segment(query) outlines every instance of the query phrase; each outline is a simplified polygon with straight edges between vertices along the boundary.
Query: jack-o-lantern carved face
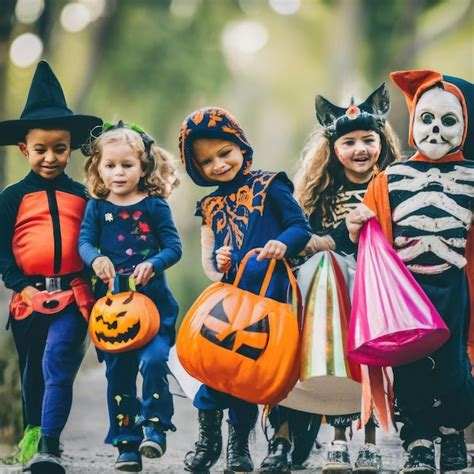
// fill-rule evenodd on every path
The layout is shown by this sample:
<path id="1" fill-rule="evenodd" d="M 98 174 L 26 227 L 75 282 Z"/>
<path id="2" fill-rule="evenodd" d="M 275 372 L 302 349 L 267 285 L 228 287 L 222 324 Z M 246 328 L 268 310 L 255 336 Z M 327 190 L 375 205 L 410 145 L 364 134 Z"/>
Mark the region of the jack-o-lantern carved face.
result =
<path id="1" fill-rule="evenodd" d="M 201 329 L 201 335 L 218 346 L 222 347 L 254 360 L 258 359 L 267 346 L 269 338 L 269 327 L 268 314 L 254 323 L 244 328 L 236 327 L 230 321 L 224 309 L 223 300 L 220 300 L 210 312 Z"/>
<path id="2" fill-rule="evenodd" d="M 148 343 L 157 333 L 159 329 L 159 314 L 157 308 L 151 300 L 141 293 L 130 291 L 106 296 L 97 301 L 93 308 L 89 322 L 89 332 L 92 340 L 99 349 L 108 352 L 120 352 L 135 349 Z"/>

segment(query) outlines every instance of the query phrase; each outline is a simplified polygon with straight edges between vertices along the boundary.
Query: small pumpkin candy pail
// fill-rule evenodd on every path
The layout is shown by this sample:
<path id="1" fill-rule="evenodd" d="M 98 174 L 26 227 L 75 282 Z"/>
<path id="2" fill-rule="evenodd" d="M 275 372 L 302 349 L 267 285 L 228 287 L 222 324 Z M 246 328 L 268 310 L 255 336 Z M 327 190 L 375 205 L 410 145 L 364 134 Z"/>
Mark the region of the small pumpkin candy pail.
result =
<path id="1" fill-rule="evenodd" d="M 158 310 L 152 300 L 145 295 L 136 291 L 134 280 L 129 278 L 128 290 L 113 294 L 109 293 L 97 301 L 93 307 L 89 321 L 89 334 L 94 345 L 99 349 L 106 352 L 116 353 L 128 351 L 142 347 L 155 337 L 159 330 L 160 324 L 160 318 Z"/>
<path id="2" fill-rule="evenodd" d="M 286 396 L 296 382 L 299 374 L 299 342 L 300 338 L 298 320 L 290 304 L 264 297 L 276 264 L 276 260 L 271 260 L 259 293 L 255 294 L 237 287 L 250 257 L 260 250 L 254 248 L 243 259 L 233 284 L 218 282 L 211 285 L 201 294 L 185 316 L 177 336 L 177 351 L 180 362 L 188 373 L 208 386 L 252 403 L 275 405 Z M 283 261 L 295 296 L 298 292 L 296 281 L 287 263 Z"/>

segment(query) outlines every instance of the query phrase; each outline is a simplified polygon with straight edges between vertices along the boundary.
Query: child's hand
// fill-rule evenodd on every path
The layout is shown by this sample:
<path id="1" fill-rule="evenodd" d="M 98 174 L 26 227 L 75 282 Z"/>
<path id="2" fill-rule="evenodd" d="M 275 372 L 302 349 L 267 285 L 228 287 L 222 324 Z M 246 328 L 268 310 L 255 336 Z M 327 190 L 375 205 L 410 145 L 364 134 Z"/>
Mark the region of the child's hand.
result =
<path id="1" fill-rule="evenodd" d="M 287 250 L 287 246 L 280 241 L 276 240 L 269 240 L 264 247 L 257 257 L 257 261 L 261 261 L 266 258 L 270 259 L 273 258 L 279 260 L 284 258 Z"/>
<path id="2" fill-rule="evenodd" d="M 103 281 L 108 284 L 110 292 L 114 290 L 114 279 L 116 274 L 114 266 L 112 262 L 107 256 L 102 256 L 95 259 L 92 264 L 92 267 L 97 276 Z"/>
<path id="3" fill-rule="evenodd" d="M 228 246 L 221 246 L 216 252 L 216 259 L 218 271 L 221 273 L 225 273 L 230 270 L 232 261 L 231 256 L 232 247 Z"/>
<path id="4" fill-rule="evenodd" d="M 40 291 L 36 288 L 32 286 L 26 286 L 21 292 L 21 296 L 25 304 L 30 307 L 32 306 L 32 302 L 31 300 L 34 295 L 35 294 L 39 292 Z"/>
<path id="5" fill-rule="evenodd" d="M 371 218 L 375 216 L 373 211 L 363 204 L 359 204 L 356 208 L 351 211 L 346 217 L 346 225 L 349 232 L 349 236 L 352 242 L 356 243 L 359 241 L 359 237 L 360 231 L 363 225 Z"/>
<path id="6" fill-rule="evenodd" d="M 327 235 L 328 236 L 320 236 L 313 234 L 311 238 L 306 245 L 305 249 L 299 255 L 306 256 L 310 256 L 320 251 L 333 250 L 335 249 L 335 243 L 331 236 Z"/>
<path id="7" fill-rule="evenodd" d="M 136 266 L 132 275 L 135 279 L 136 285 L 140 285 L 144 286 L 148 284 L 149 281 L 153 275 L 153 266 L 151 262 L 145 261 Z"/>

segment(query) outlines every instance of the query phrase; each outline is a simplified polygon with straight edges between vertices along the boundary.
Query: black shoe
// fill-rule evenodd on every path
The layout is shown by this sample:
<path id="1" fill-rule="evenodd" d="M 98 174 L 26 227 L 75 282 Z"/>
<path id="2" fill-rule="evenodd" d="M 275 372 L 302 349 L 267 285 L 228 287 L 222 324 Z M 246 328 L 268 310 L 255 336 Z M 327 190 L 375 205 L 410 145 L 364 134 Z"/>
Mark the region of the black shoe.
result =
<path id="1" fill-rule="evenodd" d="M 245 472 L 249 472 L 253 471 L 254 466 L 250 456 L 249 447 L 249 435 L 254 425 L 254 421 L 250 424 L 243 424 L 235 425 L 229 424 L 229 431 L 227 449 L 227 469 L 232 471 Z"/>
<path id="2" fill-rule="evenodd" d="M 199 428 L 198 440 L 195 444 L 195 450 L 187 453 L 184 460 L 185 470 L 193 472 L 197 472 L 201 471 L 206 472 L 217 462 L 222 450 L 222 441 L 221 426 L 223 414 L 222 410 L 199 410 L 198 414 Z"/>
<path id="3" fill-rule="evenodd" d="M 436 473 L 434 445 L 430 440 L 420 439 L 411 443 L 408 448 L 408 457 L 402 469 L 403 473 Z"/>
<path id="4" fill-rule="evenodd" d="M 119 451 L 119 455 L 115 463 L 114 468 L 121 471 L 132 472 L 140 472 L 142 469 L 142 462 L 140 453 L 138 447 L 138 443 L 120 443 L 118 447 Z"/>
<path id="5" fill-rule="evenodd" d="M 269 442 L 268 453 L 262 462 L 259 471 L 264 472 L 290 472 L 289 454 L 291 450 L 291 443 L 284 438 L 277 438 L 272 440 Z"/>
<path id="6" fill-rule="evenodd" d="M 37 453 L 26 467 L 31 474 L 65 474 L 65 469 L 60 460 L 60 446 L 59 439 L 43 435 L 42 435 L 38 444 L 38 451 Z"/>
<path id="7" fill-rule="evenodd" d="M 460 433 L 447 435 L 442 435 L 441 439 L 440 468 L 441 471 L 458 471 L 467 468 L 467 450 L 463 431 L 458 432 Z"/>
<path id="8" fill-rule="evenodd" d="M 293 445 L 293 449 L 291 453 L 291 459 L 293 468 L 302 466 L 309 457 L 314 445 L 318 449 L 321 447 L 317 440 L 317 436 L 321 425 L 322 417 L 321 415 L 299 412 L 294 412 L 298 414 L 298 418 L 290 422 L 290 430 L 292 437 Z M 303 418 L 300 414 L 306 415 Z M 294 413 L 292 417 L 296 417 Z"/>

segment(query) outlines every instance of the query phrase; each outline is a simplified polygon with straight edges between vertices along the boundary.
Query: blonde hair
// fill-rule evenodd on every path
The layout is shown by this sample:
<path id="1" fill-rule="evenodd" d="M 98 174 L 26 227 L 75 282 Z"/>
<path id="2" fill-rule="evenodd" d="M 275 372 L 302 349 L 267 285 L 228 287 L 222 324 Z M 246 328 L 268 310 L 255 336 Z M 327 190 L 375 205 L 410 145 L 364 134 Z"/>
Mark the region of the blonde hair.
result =
<path id="1" fill-rule="evenodd" d="M 345 179 L 344 168 L 334 152 L 334 141 L 327 138 L 323 127 L 318 124 L 312 131 L 304 148 L 298 166 L 298 170 L 295 176 L 295 197 L 306 215 L 310 216 L 315 211 L 319 213 L 321 218 L 328 216 L 334 204 L 336 196 Z M 401 155 L 398 138 L 390 125 L 386 122 L 380 132 L 376 132 L 380 136 L 381 144 L 381 152 L 374 169 L 374 175 L 383 170 L 390 164 L 401 159 Z"/>
<path id="2" fill-rule="evenodd" d="M 147 152 L 142 136 L 137 132 L 129 128 L 122 127 L 112 129 L 105 132 L 92 141 L 89 150 L 90 155 L 85 165 L 86 185 L 89 193 L 92 197 L 102 199 L 106 198 L 109 192 L 99 174 L 98 169 L 104 147 L 109 144 L 122 143 L 129 145 L 138 157 L 145 175 L 139 182 L 138 189 L 150 196 L 157 196 L 166 199 L 179 184 L 179 180 L 175 174 L 176 168 L 172 154 L 154 143 L 151 144 L 149 152 Z"/>

